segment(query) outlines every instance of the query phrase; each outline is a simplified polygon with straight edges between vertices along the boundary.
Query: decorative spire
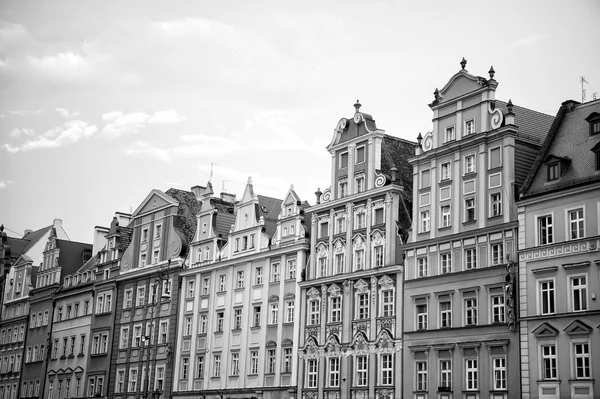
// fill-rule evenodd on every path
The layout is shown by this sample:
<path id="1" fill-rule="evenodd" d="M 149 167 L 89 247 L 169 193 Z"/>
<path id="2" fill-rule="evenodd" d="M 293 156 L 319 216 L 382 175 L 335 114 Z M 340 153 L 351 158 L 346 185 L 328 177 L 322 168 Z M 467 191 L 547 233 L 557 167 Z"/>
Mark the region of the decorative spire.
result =
<path id="1" fill-rule="evenodd" d="M 435 101 L 438 101 L 440 98 L 439 92 L 438 88 L 436 88 L 433 94 L 434 94 Z"/>
<path id="2" fill-rule="evenodd" d="M 249 176 L 247 182 L 247 184 L 251 185 L 252 184 L 252 180 L 251 176 Z"/>
<path id="3" fill-rule="evenodd" d="M 321 192 L 320 188 L 317 188 L 317 191 L 315 192 L 316 198 L 316 203 L 317 205 L 321 203 L 320 199 L 321 199 L 322 192 Z"/>
<path id="4" fill-rule="evenodd" d="M 467 60 L 463 57 L 461 62 L 460 63 L 460 64 L 462 68 L 462 70 L 466 70 L 465 69 L 467 62 Z"/>
<path id="5" fill-rule="evenodd" d="M 362 105 L 360 103 L 358 99 L 357 100 L 355 104 L 354 105 L 356 114 L 357 113 L 358 113 Z"/>
<path id="6" fill-rule="evenodd" d="M 494 79 L 495 72 L 493 66 L 491 66 L 489 72 L 488 71 L 490 78 L 490 79 Z"/>
<path id="7" fill-rule="evenodd" d="M 417 137 L 417 141 L 420 148 L 422 144 L 422 140 L 423 138 L 421 132 L 420 131 Z"/>
<path id="8" fill-rule="evenodd" d="M 507 104 L 507 107 L 508 113 L 512 114 L 513 112 L 513 106 L 514 106 L 511 100 L 510 98 Z"/>

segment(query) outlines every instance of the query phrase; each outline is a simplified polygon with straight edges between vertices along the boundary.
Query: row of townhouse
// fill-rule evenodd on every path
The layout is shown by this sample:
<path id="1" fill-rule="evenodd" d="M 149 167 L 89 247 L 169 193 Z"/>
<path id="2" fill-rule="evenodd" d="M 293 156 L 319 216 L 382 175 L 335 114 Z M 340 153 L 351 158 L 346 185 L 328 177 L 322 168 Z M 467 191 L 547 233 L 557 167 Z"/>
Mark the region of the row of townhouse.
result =
<path id="1" fill-rule="evenodd" d="M 117 213 L 108 228 L 96 227 L 93 245 L 69 242 L 56 227 L 48 228 L 36 262 L 23 251 L 24 244 L 14 239 L 9 243 L 16 249 L 5 281 L 0 329 L 0 399 L 23 397 L 173 398 L 361 399 L 366 398 L 591 398 L 598 394 L 600 307 L 597 301 L 600 285 L 600 101 L 562 103 L 556 118 L 496 99 L 495 71 L 491 68 L 486 78 L 468 73 L 464 58 L 459 71 L 433 96 L 433 129 L 413 142 L 387 135 L 356 101 L 353 117 L 339 119 L 327 149 L 331 157 L 330 186 L 316 193 L 316 204 L 311 206 L 290 187 L 282 200 L 255 194 L 250 178 L 240 199 L 229 193 L 214 194 L 211 183 L 184 190 L 152 190 L 131 215 Z"/>

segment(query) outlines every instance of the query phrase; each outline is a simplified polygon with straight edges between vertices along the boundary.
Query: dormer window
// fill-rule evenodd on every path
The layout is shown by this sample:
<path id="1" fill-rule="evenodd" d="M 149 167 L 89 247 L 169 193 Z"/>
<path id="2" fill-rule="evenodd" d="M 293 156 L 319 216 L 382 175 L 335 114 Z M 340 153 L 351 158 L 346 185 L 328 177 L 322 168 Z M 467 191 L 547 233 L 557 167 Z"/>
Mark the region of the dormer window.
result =
<path id="1" fill-rule="evenodd" d="M 344 153 L 339 154 L 339 169 L 344 169 L 348 167 L 348 152 L 344 152 Z"/>
<path id="2" fill-rule="evenodd" d="M 590 136 L 598 134 L 600 134 L 600 113 L 594 112 L 593 111 L 585 120 L 589 123 L 590 135 Z"/>
<path id="3" fill-rule="evenodd" d="M 559 164 L 558 162 L 554 162 L 552 163 L 547 165 L 547 181 L 551 181 L 556 180 L 560 177 L 559 170 Z"/>
<path id="4" fill-rule="evenodd" d="M 447 127 L 445 131 L 445 138 L 444 142 L 454 141 L 455 139 L 455 127 L 453 126 L 449 127 Z"/>
<path id="5" fill-rule="evenodd" d="M 571 160 L 565 157 L 559 157 L 551 155 L 546 158 L 545 162 L 547 175 L 547 182 L 555 181 L 561 178 Z"/>

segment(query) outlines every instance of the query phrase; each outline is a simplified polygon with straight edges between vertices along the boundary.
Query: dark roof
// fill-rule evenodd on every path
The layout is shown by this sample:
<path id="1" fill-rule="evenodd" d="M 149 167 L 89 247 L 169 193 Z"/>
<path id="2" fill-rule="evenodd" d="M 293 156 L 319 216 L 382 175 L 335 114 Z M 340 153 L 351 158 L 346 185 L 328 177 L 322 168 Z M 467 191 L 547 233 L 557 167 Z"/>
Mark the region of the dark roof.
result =
<path id="1" fill-rule="evenodd" d="M 25 239 L 12 237 L 7 237 L 6 245 L 10 246 L 10 253 L 11 263 L 18 259 L 20 255 L 24 253 L 30 241 Z"/>
<path id="2" fill-rule="evenodd" d="M 600 111 L 600 99 L 582 104 L 571 100 L 563 102 L 551 127 L 531 170 L 524 183 L 521 193 L 521 198 L 558 190 L 592 181 L 600 181 L 600 174 L 595 173 L 595 155 L 592 150 L 600 141 L 600 135 L 590 136 L 589 122 L 585 120 L 590 114 Z M 564 163 L 566 169 L 559 179 L 548 183 L 544 166 L 546 159 L 552 159 L 571 160 Z"/>
<path id="3" fill-rule="evenodd" d="M 256 214 L 259 220 L 261 216 L 264 217 L 265 223 L 265 233 L 270 237 L 272 237 L 276 229 L 276 225 L 281 208 L 282 200 L 270 197 L 259 195 L 257 195 L 259 202 L 258 206 L 258 210 Z"/>
<path id="4" fill-rule="evenodd" d="M 88 261 L 92 254 L 92 245 L 90 244 L 57 239 L 56 244 L 60 251 L 59 260 L 63 276 L 65 275 L 72 274 L 80 268 L 84 263 Z"/>
<path id="5" fill-rule="evenodd" d="M 377 130 L 377 127 L 375 121 L 371 115 L 360 111 L 354 114 L 358 114 L 362 115 L 362 120 L 358 124 L 354 121 L 354 117 L 346 118 L 346 126 L 341 133 L 339 143 L 345 142 L 354 138 L 365 135 L 369 133 L 369 131 L 373 131 Z"/>
<path id="6" fill-rule="evenodd" d="M 391 136 L 386 134 L 383 138 L 381 153 L 381 172 L 391 177 L 391 168 L 394 167 L 397 169 L 397 178 L 404 187 L 405 192 L 412 193 L 413 177 L 413 170 L 412 166 L 407 160 L 415 156 L 415 150 L 417 143 Z"/>
<path id="7" fill-rule="evenodd" d="M 185 250 L 182 255 L 184 255 L 187 251 L 187 247 L 194 239 L 196 228 L 197 219 L 196 218 L 201 209 L 201 202 L 197 200 L 196 196 L 191 192 L 174 188 L 170 188 L 165 194 L 169 196 L 179 203 L 177 214 L 174 221 L 174 225 L 175 229 L 184 241 L 184 246 Z"/>
<path id="8" fill-rule="evenodd" d="M 235 221 L 235 216 L 234 211 L 235 207 L 234 203 L 226 201 L 220 198 L 215 197 L 209 199 L 212 208 L 216 210 L 216 212 L 212 220 L 213 226 L 214 231 L 217 236 L 220 235 L 224 238 L 228 237 L 231 226 Z"/>
<path id="9" fill-rule="evenodd" d="M 515 123 L 519 128 L 518 136 L 535 141 L 539 144 L 543 143 L 548 133 L 550 127 L 554 120 L 553 116 L 516 105 L 513 105 L 513 112 L 515 115 Z M 496 106 L 505 114 L 508 112 L 507 105 L 505 101 L 496 100 Z"/>

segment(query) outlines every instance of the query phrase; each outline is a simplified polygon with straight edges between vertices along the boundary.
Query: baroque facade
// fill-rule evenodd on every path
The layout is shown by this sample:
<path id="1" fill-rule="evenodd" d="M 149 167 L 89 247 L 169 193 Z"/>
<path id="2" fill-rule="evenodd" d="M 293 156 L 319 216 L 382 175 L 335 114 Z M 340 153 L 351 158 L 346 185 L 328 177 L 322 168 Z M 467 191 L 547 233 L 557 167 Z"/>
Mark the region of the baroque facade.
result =
<path id="1" fill-rule="evenodd" d="M 415 144 L 389 135 L 377 127 L 372 116 L 360 111 L 361 106 L 357 101 L 352 118 L 342 118 L 336 126 L 331 143 L 327 148 L 331 156 L 331 186 L 323 192 L 317 191 L 317 204 L 306 210 L 311 216 L 311 237 L 310 260 L 303 271 L 300 285 L 300 325 L 298 371 L 298 398 L 396 398 L 402 393 L 402 320 L 403 298 L 402 294 L 403 270 L 402 247 L 406 231 L 410 226 L 410 216 L 412 182 L 408 158 L 413 156 Z"/>
<path id="2" fill-rule="evenodd" d="M 600 368 L 600 305 L 596 299 L 600 289 L 599 269 L 600 257 L 600 99 L 583 104 L 573 101 L 565 101 L 560 108 L 540 153 L 522 190 L 518 204 L 519 228 L 519 285 L 521 357 L 521 389 L 523 398 L 592 398 L 600 396 L 600 383 L 597 378 Z"/>
<path id="3" fill-rule="evenodd" d="M 433 130 L 420 138 L 416 156 L 410 160 L 413 167 L 413 223 L 406 253 L 404 296 L 404 398 L 511 398 L 519 396 L 519 386 L 511 382 L 519 379 L 519 338 L 516 332 L 516 319 L 513 288 L 506 292 L 506 281 L 514 280 L 518 224 L 514 199 L 515 192 L 522 183 L 552 121 L 552 117 L 494 99 L 497 86 L 494 69 L 490 69 L 488 78 L 469 74 L 463 58 L 460 69 L 441 90 L 435 89 L 434 101 L 429 105 L 433 112 Z"/>

